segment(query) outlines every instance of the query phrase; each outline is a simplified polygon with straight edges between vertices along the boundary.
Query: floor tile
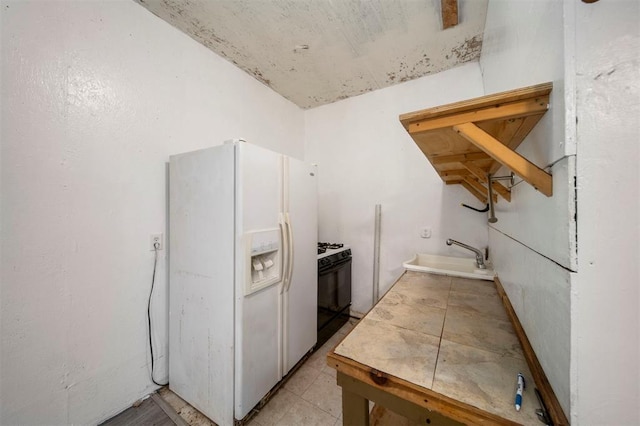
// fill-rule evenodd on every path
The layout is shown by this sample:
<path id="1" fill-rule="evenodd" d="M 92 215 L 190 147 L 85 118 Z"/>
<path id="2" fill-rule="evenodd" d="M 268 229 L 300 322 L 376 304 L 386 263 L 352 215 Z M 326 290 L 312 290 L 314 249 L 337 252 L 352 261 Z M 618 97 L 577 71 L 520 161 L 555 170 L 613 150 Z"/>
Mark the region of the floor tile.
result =
<path id="1" fill-rule="evenodd" d="M 527 381 L 533 384 L 533 380 L 526 363 L 523 359 L 500 355 L 496 353 L 451 342 L 443 339 L 440 348 L 440 352 L 433 385 L 433 390 L 447 396 L 479 408 L 496 414 L 521 424 L 539 424 L 534 411 L 538 406 L 532 386 L 523 393 L 523 409 L 517 412 L 513 404 L 515 393 L 517 374 L 521 371 Z"/>
<path id="2" fill-rule="evenodd" d="M 167 387 L 163 387 L 157 392 L 176 412 L 180 412 L 181 409 L 189 404 L 181 398 Z"/>
<path id="3" fill-rule="evenodd" d="M 139 406 L 131 407 L 101 424 L 100 426 L 116 426 L 143 425 L 152 424 L 158 426 L 175 426 L 175 424 L 152 398 L 146 398 Z"/>
<path id="4" fill-rule="evenodd" d="M 258 422 L 254 416 L 253 418 L 246 423 L 246 426 L 264 426 L 266 425 L 262 425 L 259 421 Z"/>
<path id="5" fill-rule="evenodd" d="M 296 403 L 301 398 L 285 388 L 281 388 L 260 411 L 254 418 L 258 422 L 260 426 L 270 426 L 277 425 L 278 423 L 284 416 L 290 407 Z"/>
<path id="6" fill-rule="evenodd" d="M 191 426 L 217 426 L 213 422 L 193 407 L 190 405 L 186 405 L 188 406 L 183 407 L 179 413 L 180 416 Z"/>
<path id="7" fill-rule="evenodd" d="M 335 380 L 337 377 L 337 370 L 328 365 L 325 365 L 321 372 L 330 376 Z"/>
<path id="8" fill-rule="evenodd" d="M 314 352 L 304 364 L 304 365 L 318 370 L 324 373 L 329 374 L 335 377 L 336 375 L 335 369 L 331 368 L 327 363 L 327 354 L 334 348 L 338 341 L 337 339 L 333 340 L 329 339 L 330 340 L 320 348 Z M 344 337 L 346 335 L 340 335 L 340 339 Z"/>
<path id="9" fill-rule="evenodd" d="M 329 338 L 323 347 L 326 347 L 329 351 L 333 349 L 338 343 L 344 339 L 346 334 L 343 334 L 337 333 L 335 334 Z"/>
<path id="10" fill-rule="evenodd" d="M 348 334 L 355 326 L 358 323 L 359 319 L 353 317 L 349 319 L 347 323 L 346 323 L 338 330 L 337 334 Z"/>
<path id="11" fill-rule="evenodd" d="M 447 311 L 442 338 L 453 342 L 491 351 L 503 355 L 523 358 L 522 348 L 511 323 L 507 321 L 497 319 L 478 315 L 452 307 Z"/>
<path id="12" fill-rule="evenodd" d="M 327 364 L 326 357 L 327 355 L 345 335 L 343 334 L 335 334 L 322 346 L 314 352 L 304 364 L 305 365 L 314 368 L 318 370 L 322 370 Z"/>
<path id="13" fill-rule="evenodd" d="M 313 368 L 320 371 L 326 366 L 326 357 L 330 349 L 325 345 L 314 352 L 303 365 L 309 367 Z"/>
<path id="14" fill-rule="evenodd" d="M 297 395 L 301 396 L 315 380 L 321 373 L 321 371 L 310 367 L 303 364 L 287 382 L 285 383 L 284 388 Z"/>
<path id="15" fill-rule="evenodd" d="M 336 379 L 330 375 L 322 373 L 318 377 L 305 392 L 302 396 L 303 399 L 311 403 L 326 412 L 327 412 L 335 417 L 339 417 L 342 411 L 341 392 L 341 388 L 336 383 Z"/>
<path id="16" fill-rule="evenodd" d="M 350 358 L 381 371 L 409 381 L 427 388 L 431 387 L 438 349 L 439 338 L 431 335 L 401 328 L 365 318 L 359 324 L 336 349 L 335 353 Z M 375 346 L 370 345 L 372 341 L 378 342 Z"/>
<path id="17" fill-rule="evenodd" d="M 285 415 L 278 423 L 279 426 L 334 426 L 336 422 L 337 418 L 322 410 L 316 407 L 312 404 L 301 399 L 289 408 Z"/>

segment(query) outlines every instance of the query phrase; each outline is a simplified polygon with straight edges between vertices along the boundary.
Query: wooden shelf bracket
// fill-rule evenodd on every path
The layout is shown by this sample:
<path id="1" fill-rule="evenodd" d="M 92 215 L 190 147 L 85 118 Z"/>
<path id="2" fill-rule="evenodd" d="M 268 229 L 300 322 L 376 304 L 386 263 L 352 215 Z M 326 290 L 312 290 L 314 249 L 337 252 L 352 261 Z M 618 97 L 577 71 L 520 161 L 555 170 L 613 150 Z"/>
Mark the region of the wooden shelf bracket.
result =
<path id="1" fill-rule="evenodd" d="M 552 83 L 545 83 L 399 115 L 400 121 L 407 132 L 427 158 L 446 185 L 461 185 L 482 202 L 487 201 L 490 184 L 493 193 L 506 201 L 511 202 L 511 189 L 495 181 L 489 182 L 487 176 L 495 174 L 501 167 L 506 167 L 547 197 L 552 195 L 552 176 L 516 152 L 517 148 L 548 110 Z"/>
<path id="2" fill-rule="evenodd" d="M 462 165 L 482 183 L 487 185 L 488 181 L 485 171 L 471 162 L 463 162 Z M 511 194 L 510 190 L 501 184 L 497 182 L 492 182 L 492 189 L 498 193 L 504 199 L 509 202 L 511 201 Z"/>
<path id="3" fill-rule="evenodd" d="M 552 179 L 551 175 L 538 167 L 516 152 L 501 143 L 492 136 L 481 129 L 472 122 L 453 126 L 453 129 L 470 142 L 504 166 L 508 168 L 546 196 L 552 196 Z"/>

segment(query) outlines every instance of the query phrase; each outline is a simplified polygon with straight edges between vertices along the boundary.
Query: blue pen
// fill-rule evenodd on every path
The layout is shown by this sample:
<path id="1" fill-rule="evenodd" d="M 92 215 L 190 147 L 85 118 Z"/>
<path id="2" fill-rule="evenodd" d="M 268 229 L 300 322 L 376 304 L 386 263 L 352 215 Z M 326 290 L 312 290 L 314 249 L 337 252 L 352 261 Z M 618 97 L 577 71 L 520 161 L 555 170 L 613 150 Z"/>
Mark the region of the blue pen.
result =
<path id="1" fill-rule="evenodd" d="M 515 407 L 516 411 L 519 411 L 521 407 L 522 403 L 522 394 L 525 387 L 525 381 L 524 376 L 520 373 L 518 373 L 517 378 L 517 389 L 515 399 Z"/>

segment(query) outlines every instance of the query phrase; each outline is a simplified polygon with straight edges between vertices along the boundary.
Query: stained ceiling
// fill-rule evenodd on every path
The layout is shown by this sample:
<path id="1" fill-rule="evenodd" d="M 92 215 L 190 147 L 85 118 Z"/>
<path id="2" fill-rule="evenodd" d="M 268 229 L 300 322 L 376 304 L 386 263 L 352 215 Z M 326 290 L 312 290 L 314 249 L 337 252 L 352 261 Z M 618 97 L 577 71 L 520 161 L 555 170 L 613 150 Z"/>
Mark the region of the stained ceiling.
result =
<path id="1" fill-rule="evenodd" d="M 442 71 L 479 58 L 488 0 L 458 0 L 458 25 L 443 30 L 440 0 L 135 0 L 151 12 L 234 64 L 302 108 L 311 108 Z"/>

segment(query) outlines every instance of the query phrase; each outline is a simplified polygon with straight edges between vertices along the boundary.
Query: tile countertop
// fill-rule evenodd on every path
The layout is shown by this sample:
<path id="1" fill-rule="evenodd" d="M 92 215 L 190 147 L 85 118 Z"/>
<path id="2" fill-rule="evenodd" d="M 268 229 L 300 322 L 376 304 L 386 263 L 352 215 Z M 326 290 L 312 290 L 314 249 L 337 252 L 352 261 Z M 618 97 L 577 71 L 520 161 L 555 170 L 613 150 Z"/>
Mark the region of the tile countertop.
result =
<path id="1" fill-rule="evenodd" d="M 535 412 L 539 405 L 535 396 L 533 379 L 524 357 L 520 344 L 493 282 L 407 271 L 341 343 L 335 348 L 334 353 L 498 416 L 525 425 L 540 425 Z M 523 395 L 522 408 L 518 413 L 514 407 L 516 380 L 519 371 L 524 375 L 528 385 Z"/>

